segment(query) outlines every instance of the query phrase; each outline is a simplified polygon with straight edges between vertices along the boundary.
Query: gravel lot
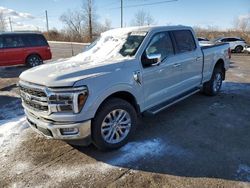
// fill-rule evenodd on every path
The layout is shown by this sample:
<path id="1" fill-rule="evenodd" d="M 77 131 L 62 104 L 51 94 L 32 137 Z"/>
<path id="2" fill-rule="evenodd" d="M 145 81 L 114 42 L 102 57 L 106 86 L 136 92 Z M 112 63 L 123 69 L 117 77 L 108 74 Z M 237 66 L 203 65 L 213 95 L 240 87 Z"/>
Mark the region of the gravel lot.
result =
<path id="1" fill-rule="evenodd" d="M 217 97 L 209 97 L 197 94 L 173 106 L 153 117 L 141 118 L 136 134 L 131 142 L 119 150 L 110 152 L 99 152 L 94 146 L 84 147 L 74 147 L 61 141 L 51 140 L 46 139 L 31 130 L 25 120 L 15 84 L 18 80 L 18 75 L 27 68 L 19 67 L 0 68 L 0 104 L 1 108 L 0 119 L 0 187 L 119 187 L 123 186 L 132 187 L 250 187 L 250 55 L 233 55 L 230 69 L 227 73 L 226 80 L 223 85 L 222 91 Z M 54 59 L 69 57 L 72 53 L 70 45 L 60 44 L 51 44 Z M 82 51 L 83 46 L 73 45 L 75 53 Z"/>

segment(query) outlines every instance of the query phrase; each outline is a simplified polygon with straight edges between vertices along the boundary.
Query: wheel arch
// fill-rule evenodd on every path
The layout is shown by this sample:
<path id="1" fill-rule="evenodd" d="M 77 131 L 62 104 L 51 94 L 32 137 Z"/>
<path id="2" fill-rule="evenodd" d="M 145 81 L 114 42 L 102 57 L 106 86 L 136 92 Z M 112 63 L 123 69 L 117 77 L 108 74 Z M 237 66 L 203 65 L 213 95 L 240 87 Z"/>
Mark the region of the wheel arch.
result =
<path id="1" fill-rule="evenodd" d="M 213 71 L 215 68 L 221 68 L 223 73 L 223 80 L 225 80 L 225 75 L 226 69 L 225 68 L 225 64 L 224 60 L 220 58 L 215 64 Z"/>
<path id="2" fill-rule="evenodd" d="M 140 107 L 137 102 L 136 97 L 134 95 L 127 91 L 119 91 L 115 92 L 106 97 L 100 104 L 98 107 L 96 113 L 95 111 L 95 115 L 97 112 L 103 104 L 104 103 L 108 100 L 112 98 L 119 98 L 124 100 L 131 104 L 135 109 L 138 115 L 141 113 Z"/>

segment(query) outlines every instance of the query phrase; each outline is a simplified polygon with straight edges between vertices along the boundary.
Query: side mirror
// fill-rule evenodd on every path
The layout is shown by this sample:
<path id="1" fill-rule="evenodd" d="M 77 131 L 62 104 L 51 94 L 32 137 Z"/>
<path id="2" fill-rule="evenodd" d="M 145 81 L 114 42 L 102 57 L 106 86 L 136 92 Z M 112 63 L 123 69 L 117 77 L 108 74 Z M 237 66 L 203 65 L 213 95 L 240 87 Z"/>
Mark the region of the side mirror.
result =
<path id="1" fill-rule="evenodd" d="M 150 61 L 151 65 L 159 65 L 161 61 L 161 54 L 149 54 L 148 56 L 147 54 L 147 59 Z"/>

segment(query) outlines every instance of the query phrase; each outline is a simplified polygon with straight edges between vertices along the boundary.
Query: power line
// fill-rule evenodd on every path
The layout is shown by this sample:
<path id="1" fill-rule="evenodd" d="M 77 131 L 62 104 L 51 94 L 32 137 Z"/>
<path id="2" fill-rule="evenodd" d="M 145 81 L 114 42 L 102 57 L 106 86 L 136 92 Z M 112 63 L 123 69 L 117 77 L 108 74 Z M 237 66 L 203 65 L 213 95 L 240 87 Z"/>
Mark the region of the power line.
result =
<path id="1" fill-rule="evenodd" d="M 141 4 L 127 5 L 122 7 L 124 8 L 131 8 L 143 6 L 155 5 L 159 4 L 163 4 L 173 2 L 179 1 L 177 0 L 166 0 L 164 1 L 160 1 L 152 3 L 145 3 Z M 109 8 L 112 9 L 118 9 L 119 8 L 120 10 L 121 7 L 115 7 L 113 8 Z"/>

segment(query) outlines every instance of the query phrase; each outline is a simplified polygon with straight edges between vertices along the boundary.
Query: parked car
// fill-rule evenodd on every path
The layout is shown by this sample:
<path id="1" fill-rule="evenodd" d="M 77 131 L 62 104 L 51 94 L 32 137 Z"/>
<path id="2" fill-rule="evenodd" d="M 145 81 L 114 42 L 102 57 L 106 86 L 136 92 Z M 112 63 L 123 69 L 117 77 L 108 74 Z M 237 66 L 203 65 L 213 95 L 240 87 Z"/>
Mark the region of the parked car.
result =
<path id="1" fill-rule="evenodd" d="M 198 37 L 197 39 L 199 43 L 200 46 L 210 46 L 215 44 L 209 40 L 209 39 L 201 37 Z"/>
<path id="2" fill-rule="evenodd" d="M 33 67 L 42 64 L 44 60 L 48 60 L 52 58 L 50 47 L 44 36 L 40 33 L 14 32 L 16 33 L 13 32 L 9 33 L 0 33 L 0 66 L 6 66 L 24 64 L 28 66 Z"/>
<path id="3" fill-rule="evenodd" d="M 197 38 L 199 42 L 202 41 L 209 41 L 209 39 L 203 37 L 199 37 Z"/>
<path id="4" fill-rule="evenodd" d="M 137 119 L 140 114 L 151 116 L 201 90 L 206 94 L 213 96 L 219 93 L 226 71 L 229 67 L 230 52 L 229 44 L 225 43 L 211 46 L 200 47 L 192 28 L 184 26 L 163 26 L 161 27 L 149 27 L 121 28 L 108 31 L 102 34 L 100 38 L 86 51 L 76 56 L 57 63 L 45 64 L 26 71 L 21 74 L 19 83 L 22 102 L 29 125 L 36 131 L 50 138 L 66 140 L 72 143 L 86 143 L 86 140 L 92 141 L 97 147 L 103 150 L 119 148 L 128 142 L 129 138 L 133 135 L 136 129 Z"/>
<path id="5" fill-rule="evenodd" d="M 232 52 L 241 53 L 243 50 L 246 44 L 245 40 L 239 37 L 222 37 L 214 39 L 213 38 L 212 42 L 217 43 L 219 43 L 224 42 L 229 43 L 230 47 L 230 50 L 231 48 Z"/>
<path id="6" fill-rule="evenodd" d="M 246 53 L 250 53 L 250 45 L 247 45 L 245 46 L 243 51 Z"/>

